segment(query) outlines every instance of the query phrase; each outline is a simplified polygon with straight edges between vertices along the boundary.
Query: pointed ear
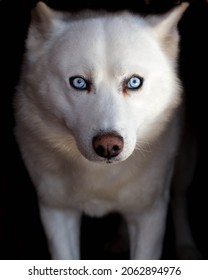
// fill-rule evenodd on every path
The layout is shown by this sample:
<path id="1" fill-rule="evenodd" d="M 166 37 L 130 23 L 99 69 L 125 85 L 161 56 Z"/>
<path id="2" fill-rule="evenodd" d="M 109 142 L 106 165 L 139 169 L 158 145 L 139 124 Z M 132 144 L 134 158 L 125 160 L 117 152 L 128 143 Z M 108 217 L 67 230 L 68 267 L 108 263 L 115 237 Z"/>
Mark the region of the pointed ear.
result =
<path id="1" fill-rule="evenodd" d="M 44 3 L 40 1 L 36 5 L 31 14 L 31 20 L 28 34 L 27 43 L 27 49 L 36 53 L 38 53 L 38 50 L 41 49 L 41 45 L 46 42 L 48 38 L 53 35 L 53 31 L 54 33 L 56 29 L 55 27 L 60 23 L 61 17 L 61 13 L 50 8 Z"/>
<path id="2" fill-rule="evenodd" d="M 36 7 L 32 10 L 31 19 L 31 26 L 34 26 L 37 30 L 38 31 L 42 33 L 47 32 L 52 28 L 53 24 L 53 19 L 55 16 L 55 12 L 51 9 L 44 3 L 40 1 L 40 2 L 37 3 Z"/>
<path id="3" fill-rule="evenodd" d="M 149 22 L 153 29 L 157 37 L 160 41 L 164 49 L 167 53 L 169 55 L 173 58 L 175 58 L 177 54 L 178 42 L 179 39 L 177 27 L 179 22 L 182 17 L 183 14 L 189 5 L 189 3 L 183 3 L 173 8 L 172 10 L 165 14 L 161 15 L 149 16 L 147 17 L 147 21 Z"/>

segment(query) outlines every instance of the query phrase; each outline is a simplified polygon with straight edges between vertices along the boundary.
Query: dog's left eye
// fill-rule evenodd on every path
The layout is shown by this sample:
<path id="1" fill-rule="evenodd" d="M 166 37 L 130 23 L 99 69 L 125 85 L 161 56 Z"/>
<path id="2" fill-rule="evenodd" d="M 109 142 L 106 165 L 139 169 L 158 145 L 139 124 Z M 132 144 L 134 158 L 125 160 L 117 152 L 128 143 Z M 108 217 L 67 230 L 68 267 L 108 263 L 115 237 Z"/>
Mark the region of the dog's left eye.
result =
<path id="1" fill-rule="evenodd" d="M 141 77 L 137 76 L 132 76 L 131 78 L 126 81 L 126 88 L 129 89 L 137 89 L 141 87 L 143 82 L 143 79 Z"/>
<path id="2" fill-rule="evenodd" d="M 84 90 L 88 89 L 89 85 L 89 82 L 82 77 L 78 76 L 73 77 L 69 78 L 70 85 L 74 88 L 80 90 Z"/>

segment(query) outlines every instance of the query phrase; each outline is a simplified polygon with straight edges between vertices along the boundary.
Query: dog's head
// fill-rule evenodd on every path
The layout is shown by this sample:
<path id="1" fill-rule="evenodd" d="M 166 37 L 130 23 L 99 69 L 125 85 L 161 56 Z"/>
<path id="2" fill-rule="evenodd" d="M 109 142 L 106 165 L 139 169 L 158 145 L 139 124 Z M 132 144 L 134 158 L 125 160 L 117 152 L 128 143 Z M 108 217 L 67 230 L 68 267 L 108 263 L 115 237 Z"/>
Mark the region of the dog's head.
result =
<path id="1" fill-rule="evenodd" d="M 70 145 L 90 161 L 112 162 L 121 161 L 129 157 L 136 147 L 153 140 L 160 134 L 165 124 L 171 117 L 173 112 L 180 102 L 180 86 L 176 74 L 177 66 L 178 38 L 177 25 L 188 4 L 183 4 L 164 15 L 142 17 L 125 12 L 111 14 L 102 12 L 83 12 L 77 15 L 53 11 L 40 1 L 33 13 L 30 29 L 27 41 L 27 50 L 24 71 L 28 86 L 28 102 L 33 102 L 38 108 L 35 116 L 30 118 L 37 118 L 37 112 L 48 137 L 60 140 L 64 149 L 71 150 Z M 75 144 L 69 139 L 73 138 Z M 55 137 L 58 132 L 60 137 Z"/>

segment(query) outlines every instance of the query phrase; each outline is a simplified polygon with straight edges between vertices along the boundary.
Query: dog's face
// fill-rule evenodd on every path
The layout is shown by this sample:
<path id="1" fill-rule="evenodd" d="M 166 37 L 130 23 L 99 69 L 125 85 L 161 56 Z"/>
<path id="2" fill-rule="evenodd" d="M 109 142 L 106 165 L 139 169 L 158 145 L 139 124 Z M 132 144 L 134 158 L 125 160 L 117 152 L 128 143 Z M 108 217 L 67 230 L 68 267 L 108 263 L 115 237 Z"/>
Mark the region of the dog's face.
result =
<path id="1" fill-rule="evenodd" d="M 142 19 L 138 16 L 125 13 L 115 15 L 85 16 L 75 17 L 71 15 L 68 20 L 44 6 L 41 2 L 36 10 L 29 34 L 27 45 L 28 50 L 26 72 L 29 82 L 34 87 L 32 94 L 43 114 L 53 114 L 58 121 L 56 125 L 64 126 L 73 137 L 79 152 L 90 161 L 115 162 L 124 160 L 130 156 L 136 148 L 154 139 L 164 126 L 165 122 L 170 118 L 173 111 L 178 105 L 180 100 L 180 92 L 177 78 L 175 74 L 178 38 L 176 30 L 177 23 L 185 8 L 185 4 L 179 7 L 167 15 Z M 52 119 L 49 125 L 53 131 Z"/>

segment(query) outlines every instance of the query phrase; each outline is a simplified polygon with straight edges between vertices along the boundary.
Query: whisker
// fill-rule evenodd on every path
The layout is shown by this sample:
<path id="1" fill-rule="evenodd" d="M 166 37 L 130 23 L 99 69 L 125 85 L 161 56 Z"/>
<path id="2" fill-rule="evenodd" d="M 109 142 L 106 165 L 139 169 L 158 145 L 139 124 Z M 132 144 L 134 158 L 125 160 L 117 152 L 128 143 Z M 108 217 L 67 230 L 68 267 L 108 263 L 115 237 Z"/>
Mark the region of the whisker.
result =
<path id="1" fill-rule="evenodd" d="M 142 140 L 141 140 L 137 142 L 136 147 L 135 149 L 141 153 L 142 155 L 142 156 L 146 157 L 146 155 L 151 153 L 152 152 L 151 145 L 148 141 Z"/>

